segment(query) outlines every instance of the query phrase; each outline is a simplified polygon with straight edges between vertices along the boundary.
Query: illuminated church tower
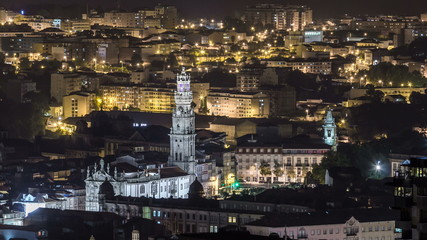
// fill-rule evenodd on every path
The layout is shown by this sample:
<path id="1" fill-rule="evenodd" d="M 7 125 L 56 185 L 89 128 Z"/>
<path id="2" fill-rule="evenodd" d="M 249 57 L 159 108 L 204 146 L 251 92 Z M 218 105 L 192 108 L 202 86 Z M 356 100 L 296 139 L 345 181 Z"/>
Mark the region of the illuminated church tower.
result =
<path id="1" fill-rule="evenodd" d="M 332 115 L 332 112 L 329 108 L 326 115 L 326 116 L 324 120 L 323 128 L 324 130 L 324 138 L 323 138 L 325 143 L 331 146 L 333 146 L 333 149 L 336 150 L 337 142 L 337 134 L 336 130 L 337 128 L 335 122 L 335 120 Z"/>
<path id="2" fill-rule="evenodd" d="M 193 97 L 190 88 L 190 76 L 186 73 L 184 67 L 182 72 L 177 75 L 177 88 L 174 95 L 176 106 L 172 114 L 172 126 L 170 134 L 170 153 L 168 163 L 171 166 L 177 166 L 189 174 L 195 174 L 195 168 L 196 164 L 195 155 L 195 114 L 192 105 Z"/>

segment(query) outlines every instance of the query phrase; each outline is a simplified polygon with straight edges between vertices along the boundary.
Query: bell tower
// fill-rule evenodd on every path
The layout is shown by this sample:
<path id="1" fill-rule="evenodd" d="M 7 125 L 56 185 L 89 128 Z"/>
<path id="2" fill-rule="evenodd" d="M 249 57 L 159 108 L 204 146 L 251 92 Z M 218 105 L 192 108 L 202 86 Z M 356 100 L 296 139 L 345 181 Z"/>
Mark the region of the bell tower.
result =
<path id="1" fill-rule="evenodd" d="M 174 96 L 176 107 L 173 111 L 172 116 L 172 127 L 169 135 L 170 137 L 170 152 L 168 164 L 172 166 L 177 166 L 189 174 L 195 174 L 195 167 L 196 163 L 195 156 L 195 113 L 192 105 L 193 97 L 190 87 L 190 76 L 185 72 L 185 68 L 183 68 L 181 73 L 177 74 L 177 88 L 174 93 Z"/>
<path id="2" fill-rule="evenodd" d="M 325 144 L 327 144 L 333 147 L 333 150 L 336 150 L 337 142 L 337 134 L 336 130 L 337 128 L 336 126 L 334 116 L 333 118 L 331 109 L 328 109 L 324 121 L 323 127 L 324 133 L 324 137 L 323 137 Z"/>

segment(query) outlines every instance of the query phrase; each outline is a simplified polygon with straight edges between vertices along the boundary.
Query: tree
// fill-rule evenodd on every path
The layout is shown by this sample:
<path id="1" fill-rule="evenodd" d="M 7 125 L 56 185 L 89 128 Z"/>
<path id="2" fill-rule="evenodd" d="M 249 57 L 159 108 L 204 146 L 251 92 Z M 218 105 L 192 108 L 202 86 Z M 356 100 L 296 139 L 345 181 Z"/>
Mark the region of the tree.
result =
<path id="1" fill-rule="evenodd" d="M 368 88 L 366 92 L 366 96 L 371 99 L 372 102 L 376 103 L 381 102 L 384 96 L 384 93 L 382 91 L 376 90 L 375 91 L 375 87 L 372 85 L 367 85 Z"/>
<path id="2" fill-rule="evenodd" d="M 278 164 L 280 163 L 276 160 L 275 159 L 274 164 L 273 174 L 278 178 L 284 175 L 284 171 L 281 164 Z"/>
<path id="3" fill-rule="evenodd" d="M 175 55 L 176 54 L 170 53 L 167 60 L 167 65 L 168 65 L 173 68 L 178 67 L 179 65 L 178 61 Z"/>
<path id="4" fill-rule="evenodd" d="M 5 54 L 2 52 L 0 52 L 0 64 L 3 64 L 5 61 Z"/>
<path id="5" fill-rule="evenodd" d="M 324 183 L 324 181 L 326 170 L 332 167 L 338 167 L 351 166 L 351 164 L 349 160 L 346 155 L 340 152 L 330 151 L 328 151 L 324 156 L 321 163 L 318 165 L 313 165 L 312 175 L 315 180 L 320 183 Z"/>
<path id="6" fill-rule="evenodd" d="M 21 58 L 19 64 L 19 68 L 22 70 L 27 70 L 31 68 L 31 64 L 28 58 Z"/>
<path id="7" fill-rule="evenodd" d="M 226 64 L 235 64 L 238 62 L 234 59 L 236 58 L 230 57 L 232 58 L 227 58 L 225 61 Z"/>
<path id="8" fill-rule="evenodd" d="M 135 65 L 139 63 L 139 64 L 142 63 L 142 58 L 140 54 L 136 53 L 134 53 L 131 58 L 131 61 L 132 65 Z"/>
<path id="9" fill-rule="evenodd" d="M 283 37 L 278 36 L 276 39 L 276 42 L 275 43 L 277 47 L 284 47 L 285 45 Z"/>
<path id="10" fill-rule="evenodd" d="M 422 94 L 418 92 L 412 92 L 409 98 L 410 103 L 419 107 L 422 108 L 426 109 L 427 107 L 427 94 Z"/>
<path id="11" fill-rule="evenodd" d="M 287 169 L 287 176 L 291 178 L 292 179 L 294 179 L 296 177 L 296 173 L 293 167 L 291 167 Z"/>
<path id="12" fill-rule="evenodd" d="M 271 171 L 270 164 L 263 160 L 261 163 L 259 170 L 260 168 L 260 174 L 263 176 L 267 176 L 271 175 L 272 172 Z"/>

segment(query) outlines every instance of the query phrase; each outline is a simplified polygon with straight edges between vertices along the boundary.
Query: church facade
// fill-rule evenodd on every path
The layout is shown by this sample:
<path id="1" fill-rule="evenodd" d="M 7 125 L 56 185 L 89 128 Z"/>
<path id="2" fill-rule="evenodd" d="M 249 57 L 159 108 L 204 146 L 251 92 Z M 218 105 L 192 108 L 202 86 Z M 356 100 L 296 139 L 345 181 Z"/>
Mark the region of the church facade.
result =
<path id="1" fill-rule="evenodd" d="M 192 93 L 190 89 L 190 78 L 183 68 L 181 73 L 177 77 L 177 88 L 175 92 L 175 97 L 176 107 L 173 112 L 172 117 L 172 126 L 170 134 L 170 155 L 168 161 L 168 167 L 164 167 L 155 169 L 142 169 L 130 172 L 120 171 L 116 168 L 112 169 L 102 160 L 91 169 L 87 168 L 86 187 L 86 211 L 107 211 L 103 207 L 103 202 L 107 196 L 141 197 L 164 198 L 188 198 L 190 186 L 195 180 L 196 163 L 195 154 L 195 116 L 194 109 L 192 105 Z"/>

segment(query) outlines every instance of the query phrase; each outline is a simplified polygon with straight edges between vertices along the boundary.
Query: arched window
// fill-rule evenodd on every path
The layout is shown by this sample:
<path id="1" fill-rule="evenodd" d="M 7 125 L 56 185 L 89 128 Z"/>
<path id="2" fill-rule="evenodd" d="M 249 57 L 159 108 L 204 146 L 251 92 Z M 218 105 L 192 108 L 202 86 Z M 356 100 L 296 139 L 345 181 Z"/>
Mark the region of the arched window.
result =
<path id="1" fill-rule="evenodd" d="M 145 194 L 145 185 L 141 185 L 140 188 L 140 194 Z"/>

